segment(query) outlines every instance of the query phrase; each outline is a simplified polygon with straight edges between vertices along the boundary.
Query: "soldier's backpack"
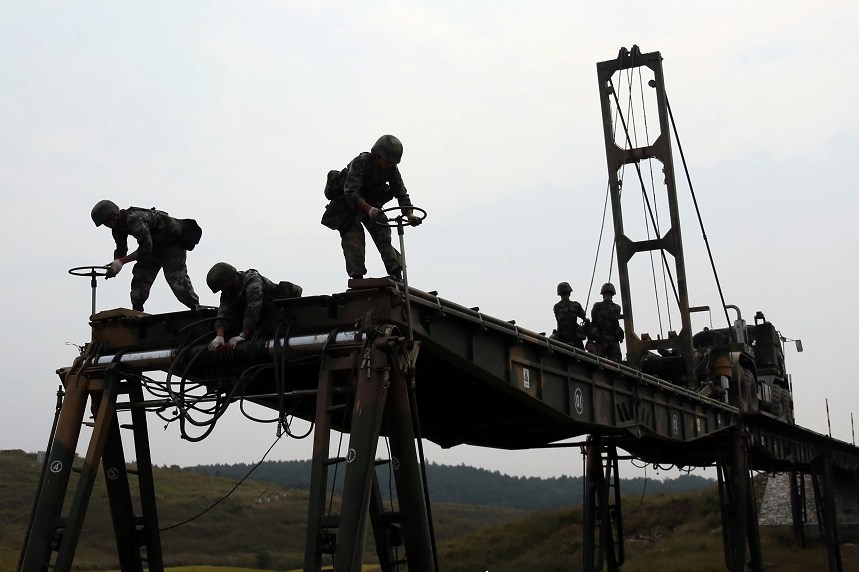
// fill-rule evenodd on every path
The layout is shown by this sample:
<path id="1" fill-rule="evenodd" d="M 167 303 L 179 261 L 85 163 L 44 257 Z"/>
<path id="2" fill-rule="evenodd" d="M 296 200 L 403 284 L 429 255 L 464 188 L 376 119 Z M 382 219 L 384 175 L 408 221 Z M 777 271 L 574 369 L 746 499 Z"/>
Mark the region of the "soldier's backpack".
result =
<path id="1" fill-rule="evenodd" d="M 170 216 L 167 212 L 159 210 L 154 207 L 148 209 L 131 206 L 126 211 L 144 211 L 153 213 L 155 217 L 155 227 L 151 229 L 153 241 L 165 246 L 171 243 L 177 244 L 186 250 L 191 251 L 201 241 L 202 229 L 194 219 L 176 219 Z"/>
<path id="2" fill-rule="evenodd" d="M 190 251 L 200 242 L 202 234 L 202 229 L 194 219 L 181 219 L 180 222 L 182 226 L 182 233 L 179 240 L 180 244 L 185 250 Z"/>
<path id="3" fill-rule="evenodd" d="M 276 296 L 278 299 L 287 298 L 301 297 L 303 290 L 303 288 L 296 284 L 286 281 L 280 281 L 276 287 Z"/>
<path id="4" fill-rule="evenodd" d="M 332 170 L 328 172 L 326 184 L 324 190 L 325 199 L 332 200 L 343 196 L 346 178 L 348 171 L 348 167 L 341 170 Z"/>

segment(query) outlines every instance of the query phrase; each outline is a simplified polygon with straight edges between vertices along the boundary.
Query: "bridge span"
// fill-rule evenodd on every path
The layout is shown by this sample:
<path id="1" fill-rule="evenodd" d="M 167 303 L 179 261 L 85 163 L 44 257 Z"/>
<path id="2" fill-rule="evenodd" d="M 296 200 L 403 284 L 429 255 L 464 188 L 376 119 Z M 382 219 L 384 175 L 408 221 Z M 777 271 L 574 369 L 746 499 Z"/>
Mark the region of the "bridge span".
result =
<path id="1" fill-rule="evenodd" d="M 431 508 L 423 470 L 422 439 L 447 447 L 464 444 L 501 449 L 547 447 L 572 438 L 587 451 L 585 515 L 585 570 L 620 569 L 623 562 L 623 532 L 617 461 L 627 454 L 652 463 L 718 467 L 728 570 L 750 553 L 753 561 L 762 560 L 751 481 L 751 470 L 787 472 L 798 496 L 803 475 L 811 475 L 832 565 L 840 567 L 833 475 L 859 475 L 859 449 L 763 411 L 751 411 L 595 355 L 467 307 L 387 279 L 352 280 L 346 292 L 274 301 L 257 336 L 232 351 L 209 352 L 205 346 L 213 334 L 214 309 L 154 315 L 119 309 L 92 316 L 93 338 L 73 365 L 59 370 L 65 390 L 21 561 L 21 570 L 70 570 L 92 486 L 101 463 L 104 468 L 122 570 L 160 569 L 162 562 L 145 412 L 179 410 L 178 423 L 185 423 L 206 404 L 214 421 L 232 403 L 244 399 L 315 424 L 305 570 L 320 570 L 324 556 L 330 553 L 336 570 L 353 570 L 363 561 L 362 540 L 368 523 L 372 526 L 382 569 L 435 570 L 438 566 L 432 531 Z M 383 508 L 375 477 L 376 447 L 381 436 L 390 438 L 398 502 L 396 510 Z M 125 426 L 133 429 L 141 514 L 135 514 L 119 429 L 119 412 L 132 418 Z M 96 416 L 85 464 L 76 483 L 71 483 L 72 463 L 88 402 Z M 340 510 L 332 513 L 325 502 L 330 468 L 345 465 L 344 490 Z M 329 455 L 331 430 L 349 433 L 348 453 L 340 459 Z"/>

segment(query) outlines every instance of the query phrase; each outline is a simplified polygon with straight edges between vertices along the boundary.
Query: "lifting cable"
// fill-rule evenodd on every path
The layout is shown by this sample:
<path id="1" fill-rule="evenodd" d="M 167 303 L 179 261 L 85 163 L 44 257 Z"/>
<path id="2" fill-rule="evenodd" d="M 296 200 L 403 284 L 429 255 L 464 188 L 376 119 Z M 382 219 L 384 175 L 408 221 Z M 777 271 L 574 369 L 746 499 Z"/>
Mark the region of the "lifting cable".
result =
<path id="1" fill-rule="evenodd" d="M 610 194 L 610 185 L 608 182 L 606 187 L 601 226 L 597 244 L 591 278 L 588 289 L 588 293 L 585 307 L 587 308 L 590 304 L 590 296 L 593 290 L 594 280 L 597 268 L 602 240 L 605 227 L 605 223 Z M 612 134 L 613 138 L 616 136 L 617 117 L 620 109 L 616 108 L 615 113 L 615 121 L 611 122 L 614 130 Z M 611 251 L 611 257 L 608 275 L 610 279 L 613 266 L 614 254 L 614 242 Z"/>
<path id="2" fill-rule="evenodd" d="M 588 291 L 588 295 L 586 303 L 586 307 L 588 307 L 591 293 L 592 292 L 597 265 L 599 257 L 599 253 L 603 236 L 605 225 L 605 217 L 606 215 L 609 197 L 609 187 L 607 184 L 602 219 L 602 223 L 600 231 L 595 255 L 593 268 Z M 613 255 L 614 248 L 612 248 L 612 257 Z M 611 272 L 611 267 L 610 265 L 609 276 Z"/>
<path id="3" fill-rule="evenodd" d="M 649 254 L 654 291 L 660 335 L 664 333 L 661 311 L 659 294 L 654 262 L 653 251 L 649 250 Z M 656 198 L 655 186 L 652 165 L 652 161 L 648 161 L 648 165 L 650 177 L 650 189 L 655 210 L 656 218 L 654 229 L 657 239 L 661 238 L 661 232 L 659 226 L 659 221 L 658 202 Z M 650 146 L 649 130 L 646 109 L 643 94 L 643 87 L 640 68 L 638 68 L 639 90 L 643 115 L 646 143 Z M 665 298 L 666 312 L 669 328 L 669 330 L 673 329 L 667 288 L 667 283 L 665 265 L 662 265 L 662 278 L 665 289 Z M 645 215 L 645 226 L 648 240 L 651 240 L 650 229 Z"/>
<path id="4" fill-rule="evenodd" d="M 692 183 L 687 164 L 677 130 L 676 123 L 673 116 L 667 94 L 665 94 L 666 100 L 666 104 L 675 138 L 677 144 L 690 192 L 692 198 L 702 235 L 707 251 L 711 266 L 728 326 L 730 328 L 731 323 L 719 277 L 716 269 L 712 252 L 704 227 L 699 207 Z"/>

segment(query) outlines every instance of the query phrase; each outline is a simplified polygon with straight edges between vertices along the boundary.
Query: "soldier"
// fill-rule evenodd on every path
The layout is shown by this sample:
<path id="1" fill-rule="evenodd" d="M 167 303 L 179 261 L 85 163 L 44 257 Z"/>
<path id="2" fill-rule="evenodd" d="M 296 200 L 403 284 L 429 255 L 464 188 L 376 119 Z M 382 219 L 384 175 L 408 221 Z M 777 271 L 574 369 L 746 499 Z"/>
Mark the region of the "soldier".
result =
<path id="1" fill-rule="evenodd" d="M 612 283 L 605 283 L 602 287 L 600 292 L 603 296 L 603 300 L 594 304 L 591 314 L 591 319 L 589 347 L 593 346 L 593 353 L 617 361 L 622 361 L 620 345 L 624 338 L 624 332 L 618 323 L 621 313 L 621 307 L 613 302 L 612 297 L 617 293 Z"/>
<path id="2" fill-rule="evenodd" d="M 581 336 L 579 335 L 582 329 L 578 322 L 579 317 L 587 323 L 585 311 L 579 302 L 570 300 L 572 289 L 569 283 L 565 282 L 560 282 L 557 287 L 557 294 L 562 298 L 559 302 L 555 304 L 553 308 L 555 317 L 557 322 L 556 339 L 574 346 L 578 348 L 584 349 Z"/>
<path id="3" fill-rule="evenodd" d="M 218 262 L 209 270 L 206 281 L 213 293 L 221 292 L 216 324 L 216 336 L 208 345 L 208 350 L 215 350 L 225 347 L 231 349 L 248 338 L 259 327 L 264 303 L 275 299 L 301 297 L 302 288 L 290 282 L 274 283 L 252 268 L 242 272 L 226 262 Z M 225 343 L 225 335 L 228 330 L 239 332 Z"/>
<path id="4" fill-rule="evenodd" d="M 375 223 L 388 221 L 381 208 L 393 198 L 397 198 L 400 207 L 412 226 L 420 225 L 421 219 L 413 214 L 412 205 L 398 168 L 403 152 L 402 143 L 394 135 L 382 135 L 373 146 L 370 152 L 364 152 L 356 157 L 340 172 L 330 171 L 325 191 L 326 198 L 331 199 L 322 218 L 322 224 L 340 232 L 347 273 L 350 278 L 363 278 L 367 271 L 365 265 L 365 236 L 362 224 L 376 245 L 389 275 L 401 280 L 402 264 L 400 254 L 392 245 L 390 227 Z"/>
<path id="5" fill-rule="evenodd" d="M 113 201 L 101 200 L 93 208 L 90 216 L 97 227 L 103 225 L 111 229 L 116 246 L 113 260 L 108 266 L 107 278 L 116 276 L 127 262 L 136 261 L 132 273 L 130 298 L 133 310 L 142 311 L 149 296 L 151 287 L 162 267 L 165 278 L 177 299 L 188 308 L 196 309 L 200 303 L 187 272 L 186 259 L 187 251 L 192 250 L 199 242 L 202 231 L 193 219 L 175 219 L 163 211 L 133 207 L 121 210 Z M 129 234 L 137 241 L 138 248 L 128 255 L 128 238 Z"/>

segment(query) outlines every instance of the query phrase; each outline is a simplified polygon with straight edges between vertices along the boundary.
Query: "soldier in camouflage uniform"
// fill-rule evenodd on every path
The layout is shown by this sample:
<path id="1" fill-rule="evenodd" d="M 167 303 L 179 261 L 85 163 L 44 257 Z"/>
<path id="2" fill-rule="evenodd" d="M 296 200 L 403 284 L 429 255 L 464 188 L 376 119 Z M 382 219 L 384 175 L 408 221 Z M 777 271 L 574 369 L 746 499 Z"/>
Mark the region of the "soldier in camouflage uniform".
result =
<path id="1" fill-rule="evenodd" d="M 578 319 L 580 318 L 586 322 L 586 315 L 585 311 L 579 302 L 570 300 L 570 296 L 572 292 L 571 286 L 566 282 L 561 282 L 557 287 L 557 292 L 561 299 L 553 308 L 557 324 L 555 338 L 563 342 L 584 350 L 582 339 L 579 334 L 583 326 L 579 326 Z"/>
<path id="2" fill-rule="evenodd" d="M 276 299 L 300 297 L 303 288 L 290 282 L 274 283 L 254 269 L 239 271 L 228 263 L 218 262 L 207 273 L 207 284 L 214 293 L 221 292 L 216 324 L 216 336 L 208 346 L 208 350 L 217 350 L 225 347 L 231 349 L 251 336 L 258 329 L 262 316 L 264 303 Z M 225 336 L 229 330 L 237 334 L 225 342 Z"/>
<path id="3" fill-rule="evenodd" d="M 142 311 L 149 296 L 151 287 L 161 269 L 171 289 L 178 300 L 190 309 L 198 308 L 199 299 L 188 276 L 186 262 L 187 251 L 192 250 L 199 241 L 202 232 L 194 219 L 175 219 L 163 211 L 133 207 L 121 210 L 112 201 L 104 200 L 99 202 L 92 208 L 91 217 L 96 226 L 103 225 L 111 229 L 116 246 L 113 260 L 108 266 L 107 278 L 116 276 L 125 264 L 132 261 L 136 262 L 132 270 L 130 299 L 134 310 Z M 137 240 L 138 248 L 128 255 L 128 235 Z"/>
<path id="4" fill-rule="evenodd" d="M 388 221 L 381 208 L 394 197 L 412 226 L 420 225 L 421 219 L 413 214 L 410 199 L 397 166 L 402 157 L 403 147 L 400 141 L 392 135 L 382 135 L 369 152 L 364 152 L 356 157 L 341 172 L 334 171 L 330 172 L 325 194 L 330 200 L 322 219 L 322 224 L 340 232 L 347 273 L 350 278 L 362 278 L 367 272 L 365 265 L 365 227 L 379 251 L 388 274 L 401 280 L 402 264 L 400 254 L 391 244 L 391 227 L 375 223 Z"/>
<path id="5" fill-rule="evenodd" d="M 612 301 L 612 297 L 617 293 L 612 283 L 606 283 L 602 287 L 600 292 L 603 296 L 603 300 L 594 304 L 591 314 L 591 319 L 589 347 L 593 344 L 593 351 L 598 355 L 617 361 L 622 361 L 620 345 L 624 338 L 624 331 L 618 324 L 621 314 L 621 307 Z"/>

